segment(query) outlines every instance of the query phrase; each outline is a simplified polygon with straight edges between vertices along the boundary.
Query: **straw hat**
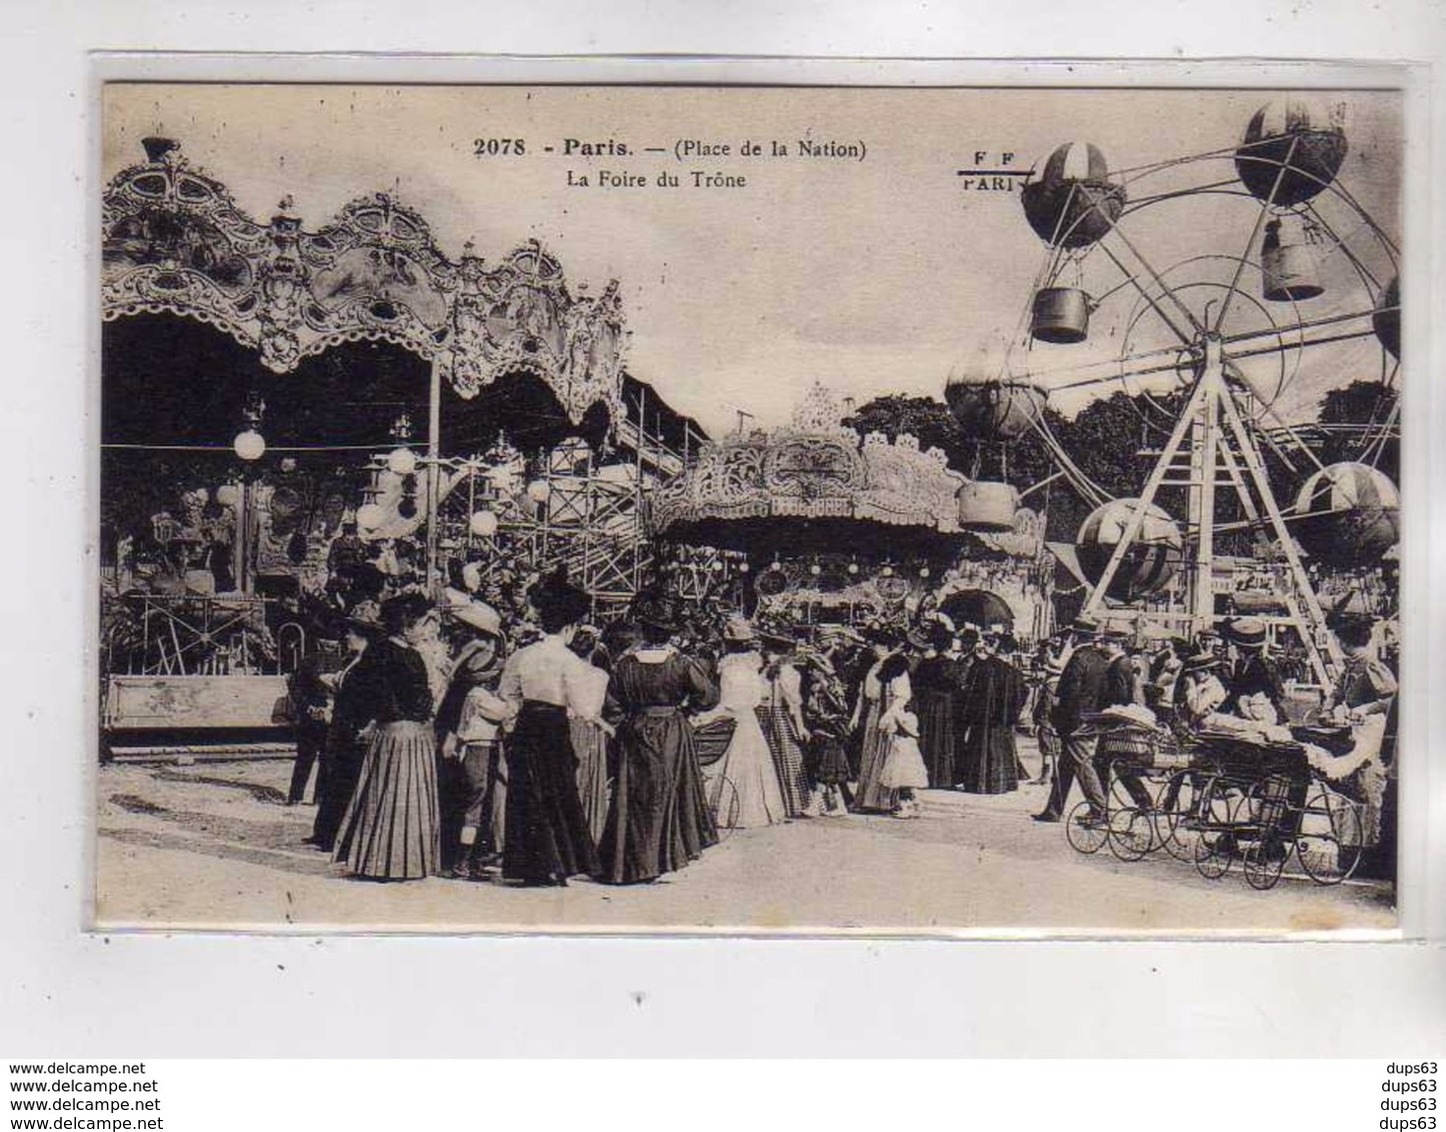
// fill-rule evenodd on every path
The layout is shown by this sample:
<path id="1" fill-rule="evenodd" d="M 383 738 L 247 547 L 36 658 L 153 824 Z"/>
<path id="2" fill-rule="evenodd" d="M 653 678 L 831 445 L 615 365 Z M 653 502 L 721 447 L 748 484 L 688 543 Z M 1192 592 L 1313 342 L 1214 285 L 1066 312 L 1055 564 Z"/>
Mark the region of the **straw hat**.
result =
<path id="1" fill-rule="evenodd" d="M 723 628 L 723 638 L 725 642 L 736 644 L 749 644 L 756 643 L 758 637 L 752 625 L 747 619 L 740 616 L 729 617 Z"/>
<path id="2" fill-rule="evenodd" d="M 449 588 L 445 591 L 442 612 L 449 617 L 480 632 L 496 637 L 501 636 L 502 618 L 498 611 L 488 604 L 470 596 L 463 591 Z"/>
<path id="3" fill-rule="evenodd" d="M 1218 666 L 1221 662 L 1220 657 L 1213 652 L 1203 651 L 1192 655 L 1184 660 L 1182 671 L 1188 673 L 1206 670 Z"/>
<path id="4" fill-rule="evenodd" d="M 1229 626 L 1228 633 L 1230 638 L 1238 647 L 1251 649 L 1264 647 L 1267 634 L 1265 622 L 1258 618 L 1248 617 L 1234 620 Z"/>

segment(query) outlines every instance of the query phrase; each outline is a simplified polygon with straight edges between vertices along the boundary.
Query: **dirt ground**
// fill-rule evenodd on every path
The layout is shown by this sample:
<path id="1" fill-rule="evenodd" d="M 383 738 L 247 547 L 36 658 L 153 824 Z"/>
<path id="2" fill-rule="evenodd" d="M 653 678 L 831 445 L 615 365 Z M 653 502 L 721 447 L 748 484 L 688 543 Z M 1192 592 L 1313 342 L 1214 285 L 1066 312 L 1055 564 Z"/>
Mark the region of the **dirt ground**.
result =
<path id="1" fill-rule="evenodd" d="M 213 929 L 269 931 L 374 930 L 469 933 L 548 929 L 602 933 L 643 930 L 899 934 L 1180 933 L 1184 935 L 1322 933 L 1343 929 L 1390 930 L 1397 923 L 1387 888 L 1359 880 L 1326 889 L 1289 870 L 1274 890 L 1260 893 L 1246 886 L 1237 867 L 1219 881 L 1206 881 L 1192 866 L 1157 852 L 1134 864 L 1117 861 L 1107 849 L 1087 857 L 1065 842 L 1063 827 L 1028 820 L 1044 803 L 1044 788 L 1032 785 L 996 798 L 925 791 L 923 817 L 912 821 L 861 815 L 800 820 L 765 829 L 734 831 L 698 862 L 654 885 L 616 888 L 577 879 L 565 889 L 530 889 L 442 879 L 386 884 L 351 880 L 323 854 L 303 843 L 316 810 L 284 805 L 289 761 L 102 766 L 98 781 L 97 926 L 106 929 Z"/>

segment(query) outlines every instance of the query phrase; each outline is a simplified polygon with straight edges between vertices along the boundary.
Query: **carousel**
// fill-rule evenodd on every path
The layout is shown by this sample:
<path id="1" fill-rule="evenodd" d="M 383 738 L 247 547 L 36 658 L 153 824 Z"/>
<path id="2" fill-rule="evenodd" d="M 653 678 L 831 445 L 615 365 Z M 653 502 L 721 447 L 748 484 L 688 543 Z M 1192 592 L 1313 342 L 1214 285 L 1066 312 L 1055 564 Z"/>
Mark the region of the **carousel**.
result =
<path id="1" fill-rule="evenodd" d="M 922 448 L 912 435 L 861 434 L 846 424 L 838 402 L 821 383 L 814 385 L 785 427 L 737 434 L 703 445 L 686 474 L 659 489 L 650 502 L 649 527 L 660 543 L 658 568 L 664 582 L 683 600 L 739 610 L 768 622 L 816 626 L 906 623 L 934 609 L 962 622 L 1009 625 L 1026 637 L 1049 632 L 1053 564 L 1043 546 L 1043 522 L 1006 485 L 971 479 L 948 466 L 943 450 Z"/>
<path id="2" fill-rule="evenodd" d="M 221 181 L 191 163 L 172 138 L 144 138 L 145 160 L 116 172 L 102 198 L 101 660 L 107 737 L 140 732 L 224 732 L 246 751 L 284 736 L 285 679 L 310 646 L 300 607 L 324 588 L 340 557 L 367 557 L 431 590 L 466 579 L 474 590 L 507 585 L 512 577 L 562 564 L 605 605 L 626 605 L 650 564 L 641 521 L 644 493 L 681 472 L 702 431 L 623 369 L 627 335 L 616 280 L 596 290 L 566 281 L 561 264 L 534 240 L 488 262 L 467 245 L 455 260 L 442 253 L 424 218 L 388 193 L 361 196 L 317 228 L 304 225 L 287 198 L 267 221 L 247 216 Z"/>

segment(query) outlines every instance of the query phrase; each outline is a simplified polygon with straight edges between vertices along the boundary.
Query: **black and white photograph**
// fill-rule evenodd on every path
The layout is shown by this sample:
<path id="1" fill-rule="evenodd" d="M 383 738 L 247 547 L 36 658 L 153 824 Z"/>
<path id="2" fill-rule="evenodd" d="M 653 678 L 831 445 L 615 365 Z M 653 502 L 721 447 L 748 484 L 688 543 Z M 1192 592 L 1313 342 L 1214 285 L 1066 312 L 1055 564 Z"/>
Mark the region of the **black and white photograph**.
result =
<path id="1" fill-rule="evenodd" d="M 102 85 L 96 544 L 94 927 L 167 931 L 1265 937 L 1396 931 L 1397 812 L 1415 784 L 1397 768 L 1400 661 L 1401 427 L 1412 398 L 1402 361 L 1404 99 L 1393 89 L 497 85 L 111 82 Z"/>

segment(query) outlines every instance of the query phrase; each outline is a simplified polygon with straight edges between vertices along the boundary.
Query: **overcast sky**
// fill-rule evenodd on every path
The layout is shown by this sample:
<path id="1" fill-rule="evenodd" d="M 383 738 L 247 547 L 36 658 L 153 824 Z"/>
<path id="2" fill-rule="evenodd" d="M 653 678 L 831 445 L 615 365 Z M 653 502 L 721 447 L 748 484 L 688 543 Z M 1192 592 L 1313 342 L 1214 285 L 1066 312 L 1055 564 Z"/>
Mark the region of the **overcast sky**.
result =
<path id="1" fill-rule="evenodd" d="M 1006 151 L 1025 169 L 1064 140 L 1093 140 L 1116 170 L 1230 148 L 1269 92 L 1118 91 L 166 86 L 108 87 L 103 161 L 105 177 L 141 159 L 140 137 L 159 132 L 179 139 L 190 161 L 225 183 L 243 210 L 264 221 L 287 194 L 309 230 L 321 227 L 351 198 L 387 189 L 425 216 L 442 251 L 455 260 L 467 239 L 489 261 L 534 236 L 560 258 L 571 287 L 620 281 L 631 338 L 628 368 L 714 432 L 732 427 L 741 408 L 768 425 L 785 419 L 804 388 L 817 378 L 859 401 L 890 391 L 938 396 L 951 369 L 996 365 L 1000 345 L 1020 323 L 1043 252 L 1013 193 L 966 191 L 957 170 L 1000 164 Z M 1215 194 L 1179 198 L 1128 218 L 1129 241 L 1195 305 L 1219 293 L 1204 285 L 1234 266 L 1215 257 L 1243 253 L 1257 210 L 1247 198 Z M 1340 179 L 1394 239 L 1399 231 L 1400 116 L 1394 94 L 1313 95 L 1317 103 L 1344 103 L 1351 151 Z M 1101 306 L 1085 346 L 1044 348 L 1016 362 L 1064 383 L 1069 366 L 1165 342 L 1149 317 L 1129 330 L 1135 295 L 1127 285 Z M 1379 374 L 1380 348 L 1368 341 L 1314 349 L 1290 378 L 1279 409 L 1298 418 L 1330 385 Z M 1327 294 L 1300 307 L 1303 318 L 1363 307 L 1371 302 L 1348 260 L 1327 242 L 1318 248 Z M 866 145 L 866 159 L 737 157 L 742 141 L 783 141 L 792 155 L 800 139 Z M 1322 213 L 1371 272 L 1389 273 L 1381 250 L 1338 199 L 1323 199 Z M 1232 177 L 1229 161 L 1189 163 L 1135 183 L 1132 193 L 1179 189 Z M 567 138 L 668 149 L 669 153 L 564 157 Z M 1085 261 L 1079 283 L 1101 296 L 1123 278 L 1096 254 Z M 731 156 L 677 162 L 672 148 L 684 139 L 732 146 Z M 475 156 L 475 139 L 525 139 L 524 156 Z M 692 188 L 692 170 L 746 176 L 744 188 Z M 595 182 L 601 169 L 646 177 L 644 189 L 602 189 Z M 1241 302 L 1236 330 L 1259 325 L 1259 307 Z M 1274 381 L 1274 360 L 1252 364 L 1251 380 Z M 681 177 L 679 188 L 655 187 L 663 170 Z M 1291 318 L 1289 304 L 1267 304 L 1276 320 Z M 1070 412 L 1081 395 L 1055 395 L 1056 404 Z M 1246 274 L 1245 291 L 1259 299 L 1259 277 Z M 593 184 L 568 187 L 569 168 Z"/>

